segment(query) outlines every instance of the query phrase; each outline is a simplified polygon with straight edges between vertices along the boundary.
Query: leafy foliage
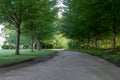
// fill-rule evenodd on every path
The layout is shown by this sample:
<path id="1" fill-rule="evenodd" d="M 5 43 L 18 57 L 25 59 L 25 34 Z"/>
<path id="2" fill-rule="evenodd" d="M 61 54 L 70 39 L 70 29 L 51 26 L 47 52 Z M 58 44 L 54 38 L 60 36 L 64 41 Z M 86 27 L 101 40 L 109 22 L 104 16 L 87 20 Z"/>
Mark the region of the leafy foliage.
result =
<path id="1" fill-rule="evenodd" d="M 63 32 L 65 36 L 72 39 L 76 39 L 82 42 L 82 40 L 86 41 L 87 44 L 83 43 L 85 46 L 86 44 L 89 49 L 90 43 L 90 42 L 94 42 L 94 46 L 92 47 L 98 48 L 99 46 L 98 41 L 101 40 L 105 39 L 105 37 L 110 36 L 112 36 L 112 48 L 115 49 L 116 47 L 116 41 L 117 34 L 119 34 L 120 29 L 120 25 L 119 21 L 120 17 L 120 9 L 119 11 L 120 6 L 120 2 L 117 0 L 116 1 L 110 0 L 78 0 L 67 0 L 67 2 L 66 4 L 68 7 L 67 11 L 64 14 L 62 21 L 62 25 L 61 32 Z"/>

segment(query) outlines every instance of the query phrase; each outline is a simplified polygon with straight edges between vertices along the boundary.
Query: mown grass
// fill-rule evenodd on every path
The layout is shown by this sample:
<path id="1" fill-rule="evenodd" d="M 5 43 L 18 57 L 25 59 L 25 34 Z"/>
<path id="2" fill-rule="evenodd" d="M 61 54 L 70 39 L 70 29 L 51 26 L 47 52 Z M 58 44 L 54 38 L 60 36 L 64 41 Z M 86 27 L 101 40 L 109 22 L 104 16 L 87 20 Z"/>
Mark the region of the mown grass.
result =
<path id="1" fill-rule="evenodd" d="M 15 50 L 0 50 L 0 66 L 2 66 L 12 64 L 21 62 L 26 61 L 32 59 L 34 59 L 44 57 L 48 55 L 56 54 L 55 53 L 55 51 L 51 50 L 44 50 L 31 52 L 30 50 L 20 50 L 20 55 L 15 55 Z"/>
<path id="2" fill-rule="evenodd" d="M 85 49 L 81 49 L 79 50 L 74 50 L 76 51 L 83 52 L 91 55 L 98 56 L 113 62 L 120 62 L 120 54 L 117 54 L 116 50 L 114 53 L 114 51 L 110 52 L 109 50 L 101 49 L 91 49 L 87 50 Z"/>

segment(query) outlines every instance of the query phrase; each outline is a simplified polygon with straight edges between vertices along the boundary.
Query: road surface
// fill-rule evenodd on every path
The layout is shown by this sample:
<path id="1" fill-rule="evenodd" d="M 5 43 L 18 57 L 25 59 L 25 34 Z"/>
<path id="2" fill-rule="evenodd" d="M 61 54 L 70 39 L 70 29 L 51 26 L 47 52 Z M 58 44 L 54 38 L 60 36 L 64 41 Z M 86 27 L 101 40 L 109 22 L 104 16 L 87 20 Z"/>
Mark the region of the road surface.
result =
<path id="1" fill-rule="evenodd" d="M 0 80 L 120 80 L 120 68 L 119 68 L 108 62 L 107 61 L 94 56 L 89 55 L 84 53 L 82 53 L 71 51 L 59 51 L 58 56 L 55 57 L 49 60 L 44 62 L 40 62 L 29 66 L 23 67 L 19 67 L 19 68 L 4 72 L 5 73 L 0 73 Z"/>

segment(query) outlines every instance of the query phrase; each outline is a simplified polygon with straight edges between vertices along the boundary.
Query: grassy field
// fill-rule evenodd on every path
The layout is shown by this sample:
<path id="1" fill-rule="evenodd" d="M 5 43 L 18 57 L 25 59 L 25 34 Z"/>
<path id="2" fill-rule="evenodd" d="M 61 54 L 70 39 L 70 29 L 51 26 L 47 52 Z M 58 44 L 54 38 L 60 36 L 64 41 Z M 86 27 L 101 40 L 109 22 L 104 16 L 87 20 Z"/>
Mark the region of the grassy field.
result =
<path id="1" fill-rule="evenodd" d="M 55 54 L 55 51 L 51 50 L 44 50 L 31 52 L 30 50 L 20 50 L 20 55 L 15 55 L 15 50 L 0 50 L 0 66 L 2 66 L 10 64 L 17 63 L 32 59 L 43 57 L 46 57 L 44 56 Z"/>
<path id="2" fill-rule="evenodd" d="M 92 55 L 101 57 L 113 62 L 120 62 L 120 54 L 118 54 L 118 51 L 111 51 L 103 49 L 90 49 L 88 50 L 84 49 L 80 49 L 82 50 L 74 50 L 77 51 L 82 52 Z"/>

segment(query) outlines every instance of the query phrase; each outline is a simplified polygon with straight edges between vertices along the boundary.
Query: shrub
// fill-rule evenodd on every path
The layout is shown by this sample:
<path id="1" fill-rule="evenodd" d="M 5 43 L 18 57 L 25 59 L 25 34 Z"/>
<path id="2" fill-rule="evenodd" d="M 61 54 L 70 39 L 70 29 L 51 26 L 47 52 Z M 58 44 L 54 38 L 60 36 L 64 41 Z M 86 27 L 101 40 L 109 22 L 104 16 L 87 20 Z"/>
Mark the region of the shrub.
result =
<path id="1" fill-rule="evenodd" d="M 15 49 L 15 46 L 11 45 L 4 45 L 0 48 L 5 49 Z"/>

